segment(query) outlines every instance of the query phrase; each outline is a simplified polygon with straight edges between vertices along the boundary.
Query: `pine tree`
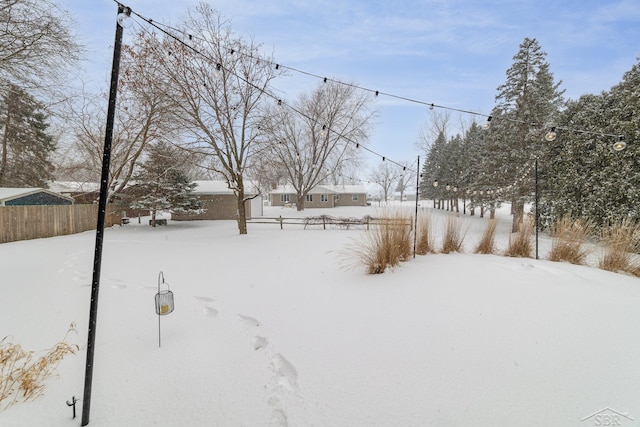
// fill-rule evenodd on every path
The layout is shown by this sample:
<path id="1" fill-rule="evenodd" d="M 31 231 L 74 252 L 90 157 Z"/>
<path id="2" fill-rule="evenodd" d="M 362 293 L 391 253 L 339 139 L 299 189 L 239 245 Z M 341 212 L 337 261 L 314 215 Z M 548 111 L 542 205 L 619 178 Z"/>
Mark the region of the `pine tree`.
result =
<path id="1" fill-rule="evenodd" d="M 156 213 L 161 210 L 167 210 L 171 212 L 198 212 L 202 210 L 202 204 L 193 193 L 196 184 L 191 182 L 180 159 L 179 153 L 173 147 L 166 143 L 158 143 L 150 147 L 147 158 L 141 166 L 134 179 L 137 183 L 135 187 L 135 199 L 130 206 L 136 209 L 149 209 L 151 216 L 151 225 L 155 227 Z"/>
<path id="2" fill-rule="evenodd" d="M 517 231 L 523 218 L 525 202 L 531 199 L 534 190 L 532 176 L 529 172 L 536 158 L 542 155 L 544 148 L 542 144 L 545 134 L 554 123 L 557 113 L 564 102 L 562 96 L 563 92 L 559 88 L 561 82 L 555 83 L 546 57 L 536 39 L 525 38 L 513 60 L 513 65 L 506 71 L 507 81 L 497 88 L 496 106 L 492 114 L 497 119 L 492 121 L 491 128 L 486 146 L 487 152 L 493 160 L 489 166 L 495 170 L 485 170 L 485 175 L 492 174 L 494 178 L 495 185 L 501 188 L 510 188 L 508 197 L 512 203 L 513 215 L 513 231 Z"/>
<path id="3" fill-rule="evenodd" d="M 51 155 L 56 148 L 52 136 L 46 132 L 49 126 L 43 105 L 20 87 L 9 83 L 8 88 L 0 103 L 0 187 L 46 187 L 47 181 L 51 180 L 54 168 L 50 160 Z"/>

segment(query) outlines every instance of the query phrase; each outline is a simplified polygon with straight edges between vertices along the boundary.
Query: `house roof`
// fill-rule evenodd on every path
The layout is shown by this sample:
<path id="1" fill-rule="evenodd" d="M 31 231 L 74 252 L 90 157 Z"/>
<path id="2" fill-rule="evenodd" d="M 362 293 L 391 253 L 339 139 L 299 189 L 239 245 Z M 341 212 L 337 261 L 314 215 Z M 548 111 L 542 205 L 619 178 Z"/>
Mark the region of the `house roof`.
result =
<path id="1" fill-rule="evenodd" d="M 343 185 L 321 184 L 323 185 L 318 185 L 311 189 L 308 194 L 365 194 L 367 193 L 365 185 Z M 288 184 L 283 186 L 278 186 L 277 188 L 270 191 L 271 194 L 295 194 L 296 192 L 295 188 L 292 185 Z"/>
<path id="2" fill-rule="evenodd" d="M 233 190 L 230 189 L 225 181 L 194 181 L 196 186 L 193 192 L 195 194 L 233 194 Z M 258 192 L 256 189 L 254 184 L 250 181 L 245 182 L 245 192 L 248 194 L 257 194 Z"/>
<path id="3" fill-rule="evenodd" d="M 53 181 L 48 184 L 49 189 L 55 192 L 62 193 L 84 193 L 95 192 L 100 190 L 100 184 L 95 182 L 87 182 L 65 181 Z"/>
<path id="4" fill-rule="evenodd" d="M 0 205 L 8 201 L 38 193 L 46 193 L 65 200 L 73 201 L 73 198 L 69 197 L 47 189 L 31 187 L 32 188 L 0 188 Z"/>

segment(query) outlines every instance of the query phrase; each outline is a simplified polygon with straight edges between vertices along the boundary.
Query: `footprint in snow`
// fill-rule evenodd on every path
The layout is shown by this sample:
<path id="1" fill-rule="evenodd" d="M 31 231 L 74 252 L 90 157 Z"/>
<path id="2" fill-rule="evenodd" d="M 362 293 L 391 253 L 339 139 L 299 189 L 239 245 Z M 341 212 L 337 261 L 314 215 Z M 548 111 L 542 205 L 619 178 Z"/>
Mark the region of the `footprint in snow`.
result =
<path id="1" fill-rule="evenodd" d="M 267 338 L 260 336 L 255 336 L 252 341 L 252 345 L 255 352 L 256 351 L 264 348 L 267 346 L 268 342 Z"/>
<path id="2" fill-rule="evenodd" d="M 275 409 L 273 413 L 270 420 L 269 425 L 271 427 L 287 427 L 288 425 L 287 417 L 283 411 L 279 409 Z"/>
<path id="3" fill-rule="evenodd" d="M 259 327 L 260 326 L 260 322 L 256 319 L 252 317 L 239 314 L 238 313 L 238 318 L 244 323 L 249 326 L 255 327 Z"/>
<path id="4" fill-rule="evenodd" d="M 272 368 L 276 375 L 278 384 L 286 389 L 291 390 L 295 388 L 297 384 L 298 373 L 294 366 L 286 359 L 280 354 L 276 354 L 272 359 Z"/>
<path id="5" fill-rule="evenodd" d="M 218 310 L 213 307 L 211 303 L 215 300 L 214 299 L 209 297 L 199 296 L 195 296 L 194 298 L 198 301 L 203 304 L 202 313 L 207 317 L 216 317 L 218 314 Z"/>

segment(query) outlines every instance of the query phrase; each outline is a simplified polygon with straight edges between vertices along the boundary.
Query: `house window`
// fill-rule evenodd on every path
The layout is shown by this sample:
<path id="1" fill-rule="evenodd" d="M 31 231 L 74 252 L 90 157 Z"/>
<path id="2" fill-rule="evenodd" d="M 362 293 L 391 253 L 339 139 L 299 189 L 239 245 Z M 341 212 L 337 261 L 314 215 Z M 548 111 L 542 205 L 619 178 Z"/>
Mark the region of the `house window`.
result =
<path id="1" fill-rule="evenodd" d="M 321 194 L 321 202 L 328 202 L 328 195 L 326 194 Z"/>
<path id="2" fill-rule="evenodd" d="M 307 194 L 306 197 L 306 202 L 313 202 L 313 195 L 311 194 Z"/>
<path id="3" fill-rule="evenodd" d="M 352 201 L 358 201 L 358 194 L 352 194 Z"/>
<path id="4" fill-rule="evenodd" d="M 288 194 L 281 194 L 281 202 L 285 203 L 289 203 L 290 201 L 290 195 Z"/>

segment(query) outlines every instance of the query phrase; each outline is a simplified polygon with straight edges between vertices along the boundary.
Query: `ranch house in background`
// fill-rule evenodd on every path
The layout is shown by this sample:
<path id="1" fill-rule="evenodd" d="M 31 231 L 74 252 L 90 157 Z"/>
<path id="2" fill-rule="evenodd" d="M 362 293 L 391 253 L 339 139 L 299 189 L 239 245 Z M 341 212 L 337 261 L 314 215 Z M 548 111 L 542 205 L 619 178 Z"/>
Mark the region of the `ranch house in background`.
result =
<path id="1" fill-rule="evenodd" d="M 305 199 L 305 208 L 330 208 L 344 206 L 367 206 L 367 194 L 365 186 L 361 185 L 318 185 L 309 191 Z M 295 206 L 296 202 L 296 192 L 293 187 L 289 185 L 274 188 L 269 194 L 269 199 L 271 206 Z"/>

